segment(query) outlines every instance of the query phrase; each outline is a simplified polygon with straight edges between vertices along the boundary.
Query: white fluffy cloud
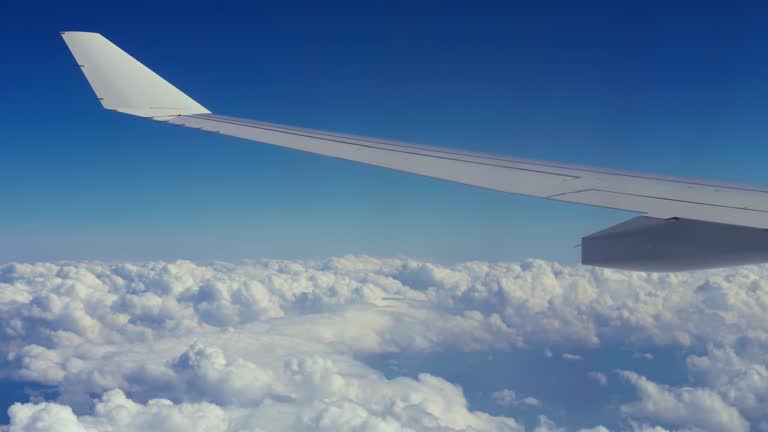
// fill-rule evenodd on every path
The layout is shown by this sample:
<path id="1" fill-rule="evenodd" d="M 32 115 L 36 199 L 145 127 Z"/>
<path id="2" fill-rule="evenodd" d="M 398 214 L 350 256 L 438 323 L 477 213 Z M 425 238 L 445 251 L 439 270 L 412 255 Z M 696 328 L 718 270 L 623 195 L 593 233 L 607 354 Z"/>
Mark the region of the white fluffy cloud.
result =
<path id="1" fill-rule="evenodd" d="M 743 412 L 754 417 L 758 417 L 765 413 L 768 402 L 768 369 L 766 365 L 766 352 L 762 350 L 744 353 L 743 356 L 738 356 L 732 347 L 723 347 L 717 348 L 709 345 L 707 356 L 690 356 L 687 360 L 688 368 L 690 372 L 711 388 L 716 389 L 726 402 L 737 407 Z"/>
<path id="2" fill-rule="evenodd" d="M 527 406 L 541 406 L 541 402 L 532 396 L 522 397 L 512 390 L 508 389 L 502 389 L 491 394 L 492 397 L 498 405 L 505 406 L 518 406 L 522 405 Z"/>
<path id="3" fill-rule="evenodd" d="M 565 432 L 565 428 L 559 427 L 552 420 L 545 416 L 541 415 L 539 418 L 539 423 L 537 427 L 532 432 Z"/>
<path id="4" fill-rule="evenodd" d="M 688 356 L 687 366 L 694 381 L 689 387 L 664 387 L 630 371 L 621 374 L 637 391 L 637 401 L 622 406 L 628 429 L 639 428 L 637 420 L 677 428 L 735 426 L 738 431 L 768 423 L 763 408 L 768 401 L 766 355 L 768 348 L 768 266 L 683 274 L 652 274 L 612 271 L 533 260 L 522 263 L 469 262 L 448 267 L 414 260 L 349 256 L 319 261 L 271 261 L 200 264 L 185 261 L 111 264 L 90 262 L 0 265 L 0 373 L 8 378 L 53 385 L 60 393 L 56 402 L 16 404 L 9 411 L 14 431 L 42 430 L 54 422 L 62 430 L 245 430 L 523 430 L 520 420 L 471 411 L 461 387 L 429 374 L 388 379 L 358 359 L 372 353 L 430 351 L 519 350 L 549 346 L 560 352 L 575 353 L 613 343 L 639 346 L 643 350 L 653 346 L 701 347 L 702 354 Z M 501 389 L 493 398 L 502 405 L 543 409 L 538 400 Z M 537 427 L 543 430 L 558 430 L 553 420 L 542 416 Z M 588 377 L 603 385 L 608 382 L 604 374 L 593 372 Z M 670 403 L 667 411 L 656 407 L 659 399 Z M 579 354 L 564 354 L 563 359 L 581 358 Z"/>
<path id="5" fill-rule="evenodd" d="M 608 381 L 607 375 L 604 373 L 596 371 L 591 371 L 587 374 L 589 378 L 597 383 L 601 386 L 606 386 Z"/>
<path id="6" fill-rule="evenodd" d="M 621 371 L 622 377 L 635 386 L 639 396 L 639 401 L 627 404 L 621 407 L 624 412 L 634 417 L 645 418 L 681 427 L 691 426 L 707 430 L 727 430 L 737 432 L 745 432 L 749 430 L 750 425 L 740 414 L 738 410 L 724 402 L 718 394 L 708 388 L 674 387 L 666 386 L 657 384 L 633 372 L 627 371 Z"/>

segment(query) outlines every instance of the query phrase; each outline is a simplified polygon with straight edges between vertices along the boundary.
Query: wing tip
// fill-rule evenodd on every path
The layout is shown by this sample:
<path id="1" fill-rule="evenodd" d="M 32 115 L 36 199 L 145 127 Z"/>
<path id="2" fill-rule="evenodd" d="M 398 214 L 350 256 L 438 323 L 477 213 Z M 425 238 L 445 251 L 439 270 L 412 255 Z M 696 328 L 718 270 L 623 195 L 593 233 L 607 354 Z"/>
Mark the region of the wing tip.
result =
<path id="1" fill-rule="evenodd" d="M 175 115 L 200 114 L 211 113 L 207 109 L 111 42 L 100 33 L 77 31 L 64 31 L 60 33 L 104 108 L 111 109 L 123 113 L 143 117 L 165 117 Z"/>
<path id="2" fill-rule="evenodd" d="M 63 36 L 71 35 L 75 35 L 79 34 L 84 35 L 94 35 L 103 36 L 99 33 L 95 32 L 81 31 L 77 31 L 72 30 L 68 31 L 60 31 L 59 34 Z"/>

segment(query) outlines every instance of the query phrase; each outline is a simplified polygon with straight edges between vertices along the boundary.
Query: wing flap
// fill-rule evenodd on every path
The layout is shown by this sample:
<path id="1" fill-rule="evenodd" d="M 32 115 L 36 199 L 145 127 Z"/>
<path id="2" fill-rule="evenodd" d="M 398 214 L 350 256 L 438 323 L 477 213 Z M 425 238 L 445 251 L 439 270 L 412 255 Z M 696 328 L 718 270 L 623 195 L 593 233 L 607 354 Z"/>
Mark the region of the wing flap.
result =
<path id="1" fill-rule="evenodd" d="M 616 209 L 627 210 L 662 219 L 681 218 L 758 228 L 768 229 L 768 212 L 760 210 L 732 207 L 692 201 L 684 201 L 660 197 L 648 196 L 601 190 L 585 190 L 561 195 L 555 199 L 563 201 Z"/>

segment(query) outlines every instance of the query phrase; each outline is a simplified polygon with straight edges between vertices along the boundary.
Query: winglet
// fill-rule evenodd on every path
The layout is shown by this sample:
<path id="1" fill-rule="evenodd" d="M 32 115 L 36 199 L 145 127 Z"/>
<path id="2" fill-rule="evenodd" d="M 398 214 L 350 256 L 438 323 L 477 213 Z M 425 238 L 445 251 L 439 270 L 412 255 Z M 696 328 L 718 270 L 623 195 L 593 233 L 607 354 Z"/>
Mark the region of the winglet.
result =
<path id="1" fill-rule="evenodd" d="M 208 110 L 105 38 L 101 34 L 86 32 L 61 32 L 62 37 L 77 61 L 104 108 L 132 115 L 160 120 L 179 115 L 210 113 Z"/>

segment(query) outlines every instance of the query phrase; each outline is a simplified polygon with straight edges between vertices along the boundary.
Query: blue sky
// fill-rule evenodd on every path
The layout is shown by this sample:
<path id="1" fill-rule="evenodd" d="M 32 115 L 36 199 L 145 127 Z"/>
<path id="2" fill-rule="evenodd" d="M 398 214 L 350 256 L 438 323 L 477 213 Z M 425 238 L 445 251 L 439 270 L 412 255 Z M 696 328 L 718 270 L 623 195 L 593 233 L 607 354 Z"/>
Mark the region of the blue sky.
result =
<path id="1" fill-rule="evenodd" d="M 376 256 L 410 256 L 444 262 L 464 260 L 513 260 L 531 257 L 577 262 L 579 237 L 630 217 L 626 213 L 513 196 L 182 129 L 103 111 L 57 33 L 63 30 L 99 31 L 214 112 L 288 124 L 519 156 L 696 177 L 766 184 L 768 83 L 766 7 L 758 4 L 721 5 L 703 2 L 647 2 L 631 5 L 608 2 L 520 4 L 515 3 L 409 2 L 368 5 L 352 3 L 231 4 L 158 2 L 117 6 L 81 3 L 26 6 L 13 2 L 3 8 L 0 45 L 6 64 L 0 73 L 3 115 L 2 164 L 3 206 L 0 212 L 0 261 L 78 259 L 165 259 L 312 258 L 359 252 Z"/>
<path id="2" fill-rule="evenodd" d="M 38 424 L 114 426 L 116 430 L 208 430 L 206 419 L 235 428 L 248 423 L 270 430 L 361 429 L 397 425 L 423 431 L 437 420 L 464 430 L 471 422 L 491 430 L 522 431 L 500 416 L 512 417 L 527 430 L 556 424 L 574 432 L 599 425 L 638 432 L 646 425 L 703 430 L 768 430 L 768 267 L 760 266 L 675 274 L 632 273 L 538 261 L 508 263 L 530 257 L 577 263 L 580 237 L 632 217 L 627 213 L 498 193 L 157 123 L 102 110 L 58 32 L 76 30 L 100 32 L 216 113 L 294 125 L 538 159 L 767 185 L 768 7 L 758 3 L 670 2 L 379 2 L 207 3 L 169 2 L 6 4 L 0 13 L 2 139 L 0 151 L 0 423 L 14 422 L 22 432 Z M 224 263 L 245 258 L 292 259 Z"/>

